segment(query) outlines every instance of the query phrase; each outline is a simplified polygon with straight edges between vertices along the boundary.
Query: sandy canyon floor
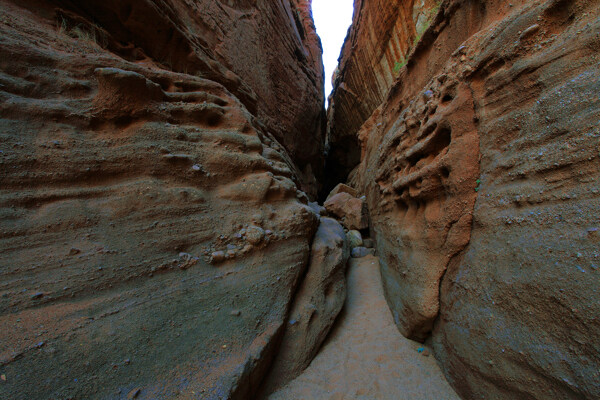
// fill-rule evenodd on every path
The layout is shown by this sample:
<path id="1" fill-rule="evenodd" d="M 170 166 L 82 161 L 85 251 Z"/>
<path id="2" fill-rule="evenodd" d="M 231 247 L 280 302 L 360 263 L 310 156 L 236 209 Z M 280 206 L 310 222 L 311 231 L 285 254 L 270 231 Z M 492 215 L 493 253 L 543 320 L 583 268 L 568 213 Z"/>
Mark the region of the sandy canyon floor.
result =
<path id="1" fill-rule="evenodd" d="M 391 313 L 384 297 L 377 257 L 369 256 L 350 260 L 347 274 L 348 286 L 348 293 L 345 305 L 334 328 L 320 352 L 303 374 L 272 395 L 270 399 L 275 400 L 294 399 L 299 400 L 320 399 L 343 400 L 341 399 L 446 400 L 459 399 L 445 379 L 433 356 L 426 356 L 430 350 L 422 350 L 422 344 L 404 338 L 396 327 Z"/>

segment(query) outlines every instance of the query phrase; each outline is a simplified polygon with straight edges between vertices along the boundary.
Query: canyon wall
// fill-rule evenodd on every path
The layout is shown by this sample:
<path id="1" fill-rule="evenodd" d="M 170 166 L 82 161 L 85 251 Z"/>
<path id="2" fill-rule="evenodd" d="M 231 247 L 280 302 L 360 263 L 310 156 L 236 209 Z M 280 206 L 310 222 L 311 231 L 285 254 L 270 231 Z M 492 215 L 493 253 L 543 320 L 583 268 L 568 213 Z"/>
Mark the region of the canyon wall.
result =
<path id="1" fill-rule="evenodd" d="M 542 398 L 591 399 L 600 397 L 600 337 L 600 254 L 598 250 L 600 222 L 600 131 L 598 125 L 600 113 L 600 7 L 597 1 L 576 0 L 504 1 L 449 0 L 430 7 L 426 2 L 407 1 L 373 10 L 362 4 L 347 40 L 329 114 L 330 163 L 335 163 L 335 147 L 355 148 L 359 158 L 334 165 L 341 174 L 360 162 L 350 174 L 349 181 L 366 195 L 387 298 L 401 333 L 419 341 L 430 340 L 448 379 L 463 399 L 538 399 Z M 384 58 L 367 53 L 367 49 L 386 49 L 397 41 L 398 54 L 407 54 L 397 69 L 397 78 L 390 84 L 394 66 Z M 417 29 L 417 15 L 429 15 L 425 28 Z M 355 111 L 352 100 L 358 98 L 363 107 Z M 398 25 L 408 33 L 398 34 Z"/>
<path id="2" fill-rule="evenodd" d="M 320 44 L 309 16 L 310 1 L 198 1 L 178 0 L 78 1 L 2 0 L 0 4 L 0 359 L 0 397 L 14 399 L 71 398 L 249 398 L 256 391 L 275 353 L 294 294 L 308 262 L 311 243 L 319 218 L 308 205 L 305 192 L 316 194 L 315 176 L 322 164 L 324 112 Z"/>
<path id="3" fill-rule="evenodd" d="M 353 23 L 343 46 L 338 67 L 333 78 L 334 88 L 329 100 L 328 119 L 328 142 L 327 175 L 324 182 L 326 193 L 340 181 L 345 180 L 351 169 L 357 165 L 360 160 L 360 151 L 355 134 L 364 122 L 383 101 L 402 67 L 406 62 L 410 50 L 437 14 L 439 3 L 433 0 L 403 1 L 390 2 L 383 0 L 368 1 L 354 0 L 354 10 Z"/>

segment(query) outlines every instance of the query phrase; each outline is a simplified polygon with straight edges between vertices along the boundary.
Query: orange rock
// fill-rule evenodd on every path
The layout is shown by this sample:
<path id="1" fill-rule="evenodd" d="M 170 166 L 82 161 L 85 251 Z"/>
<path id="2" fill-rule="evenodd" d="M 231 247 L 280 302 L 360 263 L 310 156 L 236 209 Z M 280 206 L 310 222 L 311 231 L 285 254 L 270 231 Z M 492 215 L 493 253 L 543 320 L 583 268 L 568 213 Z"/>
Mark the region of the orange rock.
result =
<path id="1" fill-rule="evenodd" d="M 359 193 L 353 188 L 345 184 L 341 183 L 339 183 L 329 194 L 326 199 L 328 199 L 339 193 L 347 193 L 354 197 L 358 197 Z"/>
<path id="2" fill-rule="evenodd" d="M 327 211 L 339 218 L 345 227 L 350 230 L 359 230 L 368 228 L 368 215 L 366 203 L 363 199 L 359 199 L 345 192 L 341 192 L 329 198 L 324 204 Z"/>
<path id="3" fill-rule="evenodd" d="M 600 218 L 600 170 L 598 166 L 598 128 L 600 76 L 598 70 L 598 32 L 600 28 L 598 1 L 562 0 L 504 2 L 495 0 L 485 4 L 454 1 L 442 2 L 435 18 L 416 43 L 410 40 L 415 16 L 428 7 L 427 2 L 397 2 L 378 6 L 379 1 L 363 2 L 345 46 L 332 107 L 329 112 L 332 151 L 328 168 L 349 172 L 349 184 L 367 196 L 371 229 L 376 236 L 384 287 L 396 324 L 404 335 L 422 341 L 432 336 L 434 352 L 451 384 L 463 398 L 600 398 L 600 375 L 592 373 L 564 373 L 568 371 L 588 371 L 591 365 L 600 365 L 599 353 L 588 349 L 600 347 L 600 339 L 589 333 L 600 331 L 599 280 L 596 270 L 597 243 L 586 234 L 587 227 Z M 403 54 L 409 54 L 394 80 L 388 76 L 390 64 Z M 353 165 L 342 157 L 336 167 L 337 148 L 355 156 Z M 389 43 L 395 51 L 387 53 Z M 368 51 L 372 46 L 383 51 Z"/>

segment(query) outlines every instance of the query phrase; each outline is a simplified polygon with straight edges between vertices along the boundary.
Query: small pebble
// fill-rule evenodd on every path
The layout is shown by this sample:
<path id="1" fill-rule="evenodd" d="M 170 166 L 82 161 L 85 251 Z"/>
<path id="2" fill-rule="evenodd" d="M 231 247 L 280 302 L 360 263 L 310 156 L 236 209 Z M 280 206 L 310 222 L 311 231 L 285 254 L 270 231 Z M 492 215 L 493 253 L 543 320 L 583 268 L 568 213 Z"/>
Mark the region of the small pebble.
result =
<path id="1" fill-rule="evenodd" d="M 249 243 L 255 245 L 260 243 L 264 239 L 265 233 L 263 229 L 257 226 L 251 226 L 247 229 L 246 234 L 246 238 Z"/>
<path id="2" fill-rule="evenodd" d="M 222 251 L 216 251 L 211 254 L 210 262 L 213 264 L 218 263 L 224 261 L 226 257 L 224 252 Z"/>
<path id="3" fill-rule="evenodd" d="M 351 257 L 354 258 L 360 258 L 364 257 L 368 255 L 374 255 L 375 252 L 374 249 L 368 249 L 365 247 L 356 247 L 351 250 Z"/>
<path id="4" fill-rule="evenodd" d="M 346 235 L 346 237 L 349 243 L 351 249 L 352 248 L 359 247 L 363 246 L 363 241 L 362 236 L 359 231 L 355 230 L 350 230 Z"/>
<path id="5" fill-rule="evenodd" d="M 540 28 L 541 27 L 537 24 L 534 24 L 521 33 L 519 39 L 521 40 L 526 38 L 536 33 Z"/>

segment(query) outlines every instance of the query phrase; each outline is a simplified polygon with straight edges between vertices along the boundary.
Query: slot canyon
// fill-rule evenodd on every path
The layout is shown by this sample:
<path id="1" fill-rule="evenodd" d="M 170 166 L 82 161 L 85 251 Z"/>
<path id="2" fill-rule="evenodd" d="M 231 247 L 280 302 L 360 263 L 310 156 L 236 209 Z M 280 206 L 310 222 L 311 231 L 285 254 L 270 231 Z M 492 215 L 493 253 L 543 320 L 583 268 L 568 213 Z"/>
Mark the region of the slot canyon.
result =
<path id="1" fill-rule="evenodd" d="M 313 21 L 311 0 L 0 0 L 0 399 L 233 399 L 557 400 L 600 399 L 600 4 L 599 0 L 354 0 L 354 14 L 333 77 L 324 74 L 321 39 Z M 324 81 L 332 79 L 333 91 L 325 94 Z"/>

